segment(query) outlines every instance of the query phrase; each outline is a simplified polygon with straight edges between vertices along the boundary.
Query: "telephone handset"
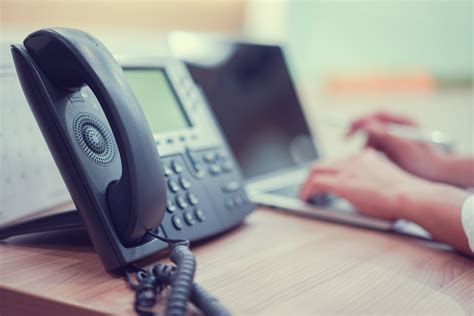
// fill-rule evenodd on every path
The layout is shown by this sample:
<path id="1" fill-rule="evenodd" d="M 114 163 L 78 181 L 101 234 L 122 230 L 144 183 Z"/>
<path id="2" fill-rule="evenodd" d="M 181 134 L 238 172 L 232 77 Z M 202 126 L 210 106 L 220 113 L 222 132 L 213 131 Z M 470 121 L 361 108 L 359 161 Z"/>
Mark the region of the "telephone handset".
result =
<path id="1" fill-rule="evenodd" d="M 95 248 L 106 268 L 112 270 L 166 248 L 167 244 L 157 239 L 145 238 L 147 232 L 171 238 L 197 240 L 219 233 L 236 225 L 253 209 L 253 204 L 247 199 L 238 168 L 204 101 L 195 97 L 199 93 L 181 64 L 172 62 L 157 66 L 135 64 L 130 67 L 118 63 L 107 49 L 95 38 L 79 30 L 56 28 L 37 31 L 28 36 L 22 45 L 12 45 L 12 52 L 15 65 L 23 90 L 50 150 L 89 234 Z M 186 131 L 169 133 L 150 129 L 149 123 L 154 127 L 156 118 L 150 117 L 144 109 L 140 89 L 156 90 L 143 74 L 153 74 L 150 78 L 157 78 L 160 71 L 165 75 L 175 98 L 182 103 L 182 111 L 189 121 Z M 158 112 L 165 107 L 160 101 L 153 105 Z M 135 70 L 141 81 L 137 89 Z M 189 94 L 195 95 L 192 99 L 185 98 Z M 168 114 L 170 108 L 160 114 Z"/>
<path id="2" fill-rule="evenodd" d="M 160 224 L 165 211 L 166 191 L 163 169 L 160 163 L 159 156 L 150 128 L 120 66 L 109 52 L 101 43 L 85 33 L 70 29 L 49 29 L 36 32 L 27 37 L 24 42 L 24 46 L 13 46 L 15 64 L 30 67 L 28 77 L 19 75 L 22 81 L 32 78 L 43 95 L 41 100 L 29 97 L 29 101 L 40 111 L 53 112 L 56 105 L 47 95 L 54 93 L 56 100 L 67 96 L 87 85 L 97 98 L 110 126 L 121 159 L 121 176 L 117 179 L 111 174 L 103 173 L 102 177 L 107 178 L 108 185 L 99 195 L 89 191 L 93 186 L 91 177 L 83 177 L 67 184 L 71 192 L 76 192 L 76 187 L 82 186 L 81 191 L 86 191 L 88 195 L 79 195 L 73 196 L 75 202 L 88 199 L 80 204 L 95 208 L 95 212 L 107 212 L 112 220 L 116 231 L 124 245 L 131 245 L 141 239 L 148 229 L 152 229 Z M 110 133 L 107 126 L 98 117 L 96 122 L 83 123 L 75 133 L 81 133 L 92 152 L 101 153 L 107 146 L 111 147 L 110 152 L 115 150 L 112 137 L 106 137 Z M 68 137 L 65 122 L 56 121 L 57 131 L 44 130 L 43 133 L 59 133 L 64 142 L 61 147 L 54 150 L 67 150 L 71 160 L 75 160 L 70 149 L 72 139 Z M 81 173 L 92 173 L 95 169 L 82 166 Z M 104 207 L 107 200 L 108 212 Z M 49 146 L 59 146 L 54 143 Z"/>

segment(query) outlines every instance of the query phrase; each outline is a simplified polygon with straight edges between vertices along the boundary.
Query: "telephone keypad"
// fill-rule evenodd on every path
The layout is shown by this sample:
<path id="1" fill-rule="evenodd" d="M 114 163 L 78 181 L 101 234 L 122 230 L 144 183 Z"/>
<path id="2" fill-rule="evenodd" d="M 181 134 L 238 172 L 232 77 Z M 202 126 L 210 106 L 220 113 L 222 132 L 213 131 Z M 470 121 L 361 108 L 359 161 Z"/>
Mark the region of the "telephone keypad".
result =
<path id="1" fill-rule="evenodd" d="M 222 230 L 226 227 L 234 226 L 242 217 L 254 207 L 246 197 L 244 188 L 235 169 L 234 163 L 224 150 L 219 149 L 193 150 L 187 148 L 185 153 L 162 158 L 165 171 L 169 168 L 170 172 L 167 177 L 168 185 L 168 198 L 167 211 L 162 223 L 164 232 L 168 238 L 195 240 L 209 236 Z"/>

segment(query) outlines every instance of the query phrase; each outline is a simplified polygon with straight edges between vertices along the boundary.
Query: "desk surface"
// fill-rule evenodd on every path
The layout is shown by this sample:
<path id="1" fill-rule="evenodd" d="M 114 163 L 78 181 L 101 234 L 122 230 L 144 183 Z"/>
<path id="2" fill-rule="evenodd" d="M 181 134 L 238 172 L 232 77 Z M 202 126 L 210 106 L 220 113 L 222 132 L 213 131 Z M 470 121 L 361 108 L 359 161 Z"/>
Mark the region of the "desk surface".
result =
<path id="1" fill-rule="evenodd" d="M 260 208 L 247 218 L 246 222 L 235 230 L 193 248 L 198 264 L 196 280 L 213 293 L 235 314 L 335 314 L 380 313 L 467 314 L 474 314 L 474 261 L 452 252 L 436 244 L 400 236 L 355 228 L 302 218 Z M 25 315 L 40 311 L 61 315 L 101 314 L 106 313 L 133 315 L 133 295 L 123 280 L 104 271 L 84 232 L 79 231 L 66 234 L 62 233 L 16 238 L 0 245 L 0 315 Z M 145 265 L 159 258 L 148 258 Z M 64 236 L 75 241 L 66 242 Z"/>

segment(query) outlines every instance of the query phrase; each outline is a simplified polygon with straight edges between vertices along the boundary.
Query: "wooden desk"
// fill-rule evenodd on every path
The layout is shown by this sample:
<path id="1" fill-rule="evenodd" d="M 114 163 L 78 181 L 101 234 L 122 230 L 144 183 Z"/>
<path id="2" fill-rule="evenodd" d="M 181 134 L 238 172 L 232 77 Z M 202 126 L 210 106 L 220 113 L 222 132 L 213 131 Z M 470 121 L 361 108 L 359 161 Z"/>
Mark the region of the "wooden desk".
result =
<path id="1" fill-rule="evenodd" d="M 260 209 L 248 217 L 244 225 L 224 235 L 194 247 L 198 263 L 196 280 L 216 295 L 236 315 L 258 314 L 275 315 L 298 314 L 403 314 L 412 313 L 453 315 L 474 313 L 474 262 L 435 244 L 406 237 L 360 229 L 292 216 L 274 211 Z M 123 315 L 133 315 L 133 295 L 123 279 L 106 273 L 83 232 L 57 234 L 17 238 L 0 245 L 0 266 L 1 270 L 0 293 L 0 315 L 73 315 L 109 313 Z M 73 243 L 64 241 L 65 237 L 73 239 Z M 146 261 L 152 262 L 156 257 Z"/>

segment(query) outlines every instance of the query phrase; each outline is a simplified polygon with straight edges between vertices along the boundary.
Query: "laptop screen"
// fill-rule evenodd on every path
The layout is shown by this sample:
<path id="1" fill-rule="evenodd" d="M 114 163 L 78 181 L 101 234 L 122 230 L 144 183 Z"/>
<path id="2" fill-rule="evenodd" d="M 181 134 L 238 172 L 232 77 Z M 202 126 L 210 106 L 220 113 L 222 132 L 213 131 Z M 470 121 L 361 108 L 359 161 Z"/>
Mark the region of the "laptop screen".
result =
<path id="1" fill-rule="evenodd" d="M 202 89 L 240 165 L 243 175 L 247 179 L 285 170 L 305 164 L 317 158 L 317 152 L 312 140 L 281 48 L 277 46 L 243 43 L 203 40 L 199 42 L 200 50 L 179 50 L 179 46 L 173 45 L 174 53 L 180 58 L 185 60 L 194 80 Z M 207 48 L 202 45 L 208 45 L 208 54 L 201 53 Z M 198 55 L 193 56 L 193 52 L 199 51 Z"/>

